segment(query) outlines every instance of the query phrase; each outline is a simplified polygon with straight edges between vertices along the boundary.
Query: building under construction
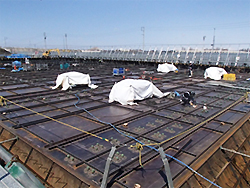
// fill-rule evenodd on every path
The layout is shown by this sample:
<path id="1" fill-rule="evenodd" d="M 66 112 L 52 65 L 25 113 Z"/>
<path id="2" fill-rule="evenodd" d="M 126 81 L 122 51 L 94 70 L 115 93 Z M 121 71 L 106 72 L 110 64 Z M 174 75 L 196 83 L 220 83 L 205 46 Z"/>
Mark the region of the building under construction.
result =
<path id="1" fill-rule="evenodd" d="M 117 188 L 132 188 L 136 186 L 143 188 L 149 188 L 178 187 L 182 188 L 205 187 L 250 187 L 249 153 L 250 149 L 250 110 L 249 95 L 250 85 L 248 69 L 230 66 L 226 68 L 228 72 L 236 75 L 236 80 L 218 80 L 204 79 L 204 71 L 209 65 L 198 64 L 194 66 L 192 77 L 188 77 L 187 68 L 183 62 L 177 62 L 178 73 L 172 72 L 165 74 L 156 72 L 158 63 L 150 61 L 136 61 L 112 60 L 100 58 L 57 58 L 46 59 L 30 59 L 30 66 L 45 65 L 46 69 L 31 69 L 26 71 L 12 72 L 8 68 L 1 70 L 0 91 L 1 100 L 0 113 L 0 140 L 3 151 L 15 156 L 15 163 L 25 166 L 45 187 L 66 188 L 108 187 Z M 113 85 L 125 78 L 150 80 L 161 92 L 177 92 L 181 95 L 187 91 L 195 91 L 196 107 L 188 105 L 181 105 L 178 97 L 168 96 L 161 98 L 155 97 L 137 101 L 138 105 L 122 105 L 116 102 L 109 103 L 109 94 Z M 98 89 L 92 89 L 86 86 L 78 86 L 66 91 L 58 89 L 52 90 L 50 86 L 54 86 L 57 75 L 68 71 L 75 71 L 90 75 L 92 83 L 98 85 Z M 123 68 L 124 72 L 114 75 L 114 68 Z M 66 63 L 71 65 L 65 69 L 61 65 Z M 10 61 L 2 58 L 2 63 Z"/>

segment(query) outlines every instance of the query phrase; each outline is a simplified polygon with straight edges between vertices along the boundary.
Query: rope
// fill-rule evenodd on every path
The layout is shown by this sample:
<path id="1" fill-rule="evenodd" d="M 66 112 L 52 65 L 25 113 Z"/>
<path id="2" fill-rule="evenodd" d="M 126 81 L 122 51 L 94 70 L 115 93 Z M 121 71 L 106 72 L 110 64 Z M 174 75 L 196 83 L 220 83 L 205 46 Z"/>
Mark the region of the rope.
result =
<path id="1" fill-rule="evenodd" d="M 141 157 L 141 152 L 143 149 L 143 145 L 137 142 L 135 146 L 132 145 L 130 146 L 131 148 L 136 147 L 136 148 L 139 152 L 139 163 L 141 167 L 143 167 Z"/>
<path id="2" fill-rule="evenodd" d="M 161 145 L 175 138 L 187 133 L 188 132 L 189 132 L 204 124 L 218 116 L 220 114 L 226 111 L 230 108 L 236 104 L 241 100 L 242 100 L 242 99 L 247 97 L 246 93 L 244 96 L 243 96 L 235 102 L 229 106 L 213 116 L 200 123 L 195 126 L 190 128 L 191 129 L 187 129 L 187 130 L 180 133 L 174 136 L 163 141 L 159 143 L 143 144 L 147 146 L 152 145 Z"/>
<path id="3" fill-rule="evenodd" d="M 132 139 L 137 142 L 135 146 L 131 145 L 130 147 L 140 147 L 139 152 L 139 162 L 142 167 L 143 167 L 142 165 L 141 156 L 141 152 L 143 148 L 143 146 L 145 146 L 151 149 L 157 151 L 155 152 L 159 152 L 159 150 L 154 147 L 150 146 L 153 145 L 159 145 L 159 143 L 147 144 L 142 143 L 142 142 L 135 138 L 122 132 L 115 127 L 112 123 L 105 122 L 101 120 L 89 112 L 84 108 L 81 108 L 76 105 L 81 101 L 78 95 L 79 94 L 75 94 L 75 95 L 78 99 L 78 101 L 74 104 L 76 108 L 83 110 L 95 119 L 100 122 L 111 126 L 119 133 L 127 137 Z M 199 176 L 213 185 L 219 188 L 223 188 L 221 187 L 205 177 L 193 169 L 183 162 L 176 158 L 170 155 L 165 153 L 166 156 L 170 158 L 171 158 L 187 168 L 191 171 Z M 168 140 L 175 138 L 176 136 L 169 139 Z M 178 134 L 181 135 L 181 134 L 182 133 Z"/>
<path id="4" fill-rule="evenodd" d="M 49 119 L 63 125 L 67 126 L 71 128 L 87 134 L 92 136 L 98 138 L 107 142 L 109 142 L 109 140 L 105 138 L 101 137 L 91 133 L 78 128 L 66 123 L 60 121 L 50 117 L 41 113 L 35 111 L 24 106 L 18 104 L 7 99 L 2 96 L 1 95 L 0 100 L 4 100 L 6 104 L 6 100 L 7 101 L 15 105 L 27 110 L 39 115 Z"/>
<path id="5" fill-rule="evenodd" d="M 0 105 L 3 106 L 5 104 L 6 107 L 7 105 L 6 101 L 5 101 L 3 96 L 0 96 Z"/>

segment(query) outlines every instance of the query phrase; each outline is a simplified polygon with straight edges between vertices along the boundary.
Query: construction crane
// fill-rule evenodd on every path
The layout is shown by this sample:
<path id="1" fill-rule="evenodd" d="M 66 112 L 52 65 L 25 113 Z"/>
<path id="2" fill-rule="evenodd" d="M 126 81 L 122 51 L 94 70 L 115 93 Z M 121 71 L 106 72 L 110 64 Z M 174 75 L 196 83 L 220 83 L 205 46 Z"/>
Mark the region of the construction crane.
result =
<path id="1" fill-rule="evenodd" d="M 46 58 L 50 58 L 51 56 L 51 52 L 57 52 L 58 53 L 58 57 L 60 57 L 60 50 L 58 49 L 49 49 L 51 50 L 47 50 L 47 51 L 43 53 L 43 57 Z"/>

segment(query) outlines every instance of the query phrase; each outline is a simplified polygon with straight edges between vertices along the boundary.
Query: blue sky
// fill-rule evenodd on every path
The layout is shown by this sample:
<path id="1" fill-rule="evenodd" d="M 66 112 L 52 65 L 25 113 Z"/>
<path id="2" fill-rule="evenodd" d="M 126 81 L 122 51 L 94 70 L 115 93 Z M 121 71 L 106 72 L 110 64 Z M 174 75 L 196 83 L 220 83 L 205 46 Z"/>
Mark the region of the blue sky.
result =
<path id="1" fill-rule="evenodd" d="M 46 42 L 47 48 L 66 48 L 66 38 L 68 48 L 81 49 L 85 49 L 91 47 L 116 47 L 114 46 L 137 48 L 143 44 L 143 32 L 140 28 L 145 27 L 145 46 L 160 46 L 172 44 L 211 44 L 213 41 L 214 27 L 215 29 L 215 44 L 244 43 L 250 43 L 250 0 L 0 0 L 0 46 L 31 47 L 45 47 L 44 36 L 44 32 L 46 35 Z M 205 41 L 203 41 L 203 36 L 206 36 Z"/>

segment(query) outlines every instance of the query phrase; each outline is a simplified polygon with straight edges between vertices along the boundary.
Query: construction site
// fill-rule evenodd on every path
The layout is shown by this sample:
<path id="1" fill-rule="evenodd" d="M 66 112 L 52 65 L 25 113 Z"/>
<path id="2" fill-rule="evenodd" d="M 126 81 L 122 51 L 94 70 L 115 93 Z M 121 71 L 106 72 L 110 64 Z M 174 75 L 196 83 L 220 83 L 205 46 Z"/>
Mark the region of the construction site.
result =
<path id="1" fill-rule="evenodd" d="M 249 52 L 214 52 L 214 57 L 211 52 L 185 51 L 153 52 L 130 51 L 74 52 L 59 52 L 55 50 L 38 57 L 30 57 L 28 64 L 22 57 L 23 70 L 12 72 L 13 66 L 1 69 L 0 88 L 1 103 L 0 108 L 0 130 L 1 156 L 6 172 L 0 175 L 2 184 L 9 172 L 21 187 L 28 187 L 25 183 L 30 182 L 29 187 L 70 188 L 104 188 L 108 187 L 117 188 L 173 188 L 220 187 L 241 188 L 250 187 L 250 152 L 250 99 Z M 114 84 L 127 79 L 140 80 L 146 80 L 155 85 L 161 92 L 170 94 L 159 98 L 155 96 L 135 101 L 136 105 L 123 105 L 118 102 L 109 102 L 110 93 Z M 89 75 L 92 84 L 99 86 L 94 89 L 81 84 L 63 91 L 60 87 L 54 89 L 58 75 L 70 72 L 77 72 Z M 224 68 L 233 77 L 225 77 L 219 80 L 204 79 L 204 71 L 211 66 Z M 191 91 L 195 93 L 195 105 L 183 105 L 180 101 L 182 94 Z M 157 71 L 157 65 L 168 62 L 176 66 L 178 71 L 163 73 Z M 0 59 L 1 66 L 11 64 L 16 58 L 4 58 Z M 14 163 L 22 171 L 8 172 Z M 193 65 L 192 76 L 188 76 L 188 68 L 191 61 Z M 77 55 L 86 53 L 82 56 Z M 37 179 L 32 181 L 33 177 Z"/>

